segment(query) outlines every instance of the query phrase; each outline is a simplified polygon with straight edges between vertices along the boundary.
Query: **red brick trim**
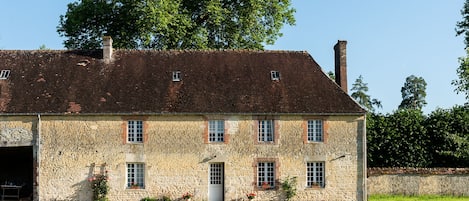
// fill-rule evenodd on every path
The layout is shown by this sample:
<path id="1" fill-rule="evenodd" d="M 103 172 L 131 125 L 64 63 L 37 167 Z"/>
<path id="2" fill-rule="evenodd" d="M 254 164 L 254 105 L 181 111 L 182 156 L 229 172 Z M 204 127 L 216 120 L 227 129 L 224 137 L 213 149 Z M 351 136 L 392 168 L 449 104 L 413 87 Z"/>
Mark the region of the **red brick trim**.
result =
<path id="1" fill-rule="evenodd" d="M 275 174 L 275 186 L 273 190 L 274 190 L 279 189 L 280 183 L 280 179 L 279 181 L 280 175 L 280 163 L 278 158 L 255 158 L 252 165 L 254 174 L 254 179 L 252 184 L 254 192 L 255 191 L 263 191 L 267 190 L 263 188 L 257 186 L 258 174 L 258 163 L 263 162 L 274 162 L 275 166 L 275 170 L 274 168 Z M 268 190 L 272 190 L 273 189 L 266 189 Z"/>
<path id="2" fill-rule="evenodd" d="M 128 130 L 127 129 L 129 120 L 141 120 L 143 125 L 143 142 L 141 143 L 146 143 L 148 140 L 148 133 L 147 131 L 149 126 L 148 125 L 148 121 L 147 123 L 148 116 L 122 116 L 121 119 L 123 120 L 121 125 L 122 131 L 121 137 L 123 141 L 123 144 L 128 144 L 127 139 L 127 134 Z"/>
<path id="3" fill-rule="evenodd" d="M 303 129 L 302 137 L 304 145 L 305 144 L 314 143 L 320 143 L 318 142 L 309 142 L 308 139 L 308 120 L 322 120 L 323 124 L 322 126 L 323 134 L 323 142 L 321 143 L 327 144 L 327 140 L 329 135 L 328 133 L 329 125 L 328 121 L 328 117 L 322 116 L 307 116 L 303 117 L 304 120 L 302 125 Z"/>
<path id="4" fill-rule="evenodd" d="M 254 116 L 253 119 L 254 120 L 253 127 L 254 132 L 253 139 L 255 145 L 277 145 L 279 144 L 280 134 L 279 129 L 280 127 L 279 122 L 279 118 L 275 116 Z M 274 137 L 273 142 L 259 142 L 258 138 L 259 134 L 259 121 L 262 120 L 272 120 L 273 122 L 274 129 L 273 130 L 274 134 L 273 132 Z"/>

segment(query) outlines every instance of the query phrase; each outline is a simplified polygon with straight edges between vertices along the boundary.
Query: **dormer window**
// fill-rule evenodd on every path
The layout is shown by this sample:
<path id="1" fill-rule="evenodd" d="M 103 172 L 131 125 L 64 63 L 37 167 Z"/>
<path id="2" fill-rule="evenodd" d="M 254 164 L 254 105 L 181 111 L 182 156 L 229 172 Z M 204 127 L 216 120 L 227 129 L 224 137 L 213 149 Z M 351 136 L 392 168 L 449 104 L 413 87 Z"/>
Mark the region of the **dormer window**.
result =
<path id="1" fill-rule="evenodd" d="M 173 71 L 172 76 L 172 80 L 175 81 L 181 81 L 181 71 Z"/>
<path id="2" fill-rule="evenodd" d="M 0 79 L 7 79 L 8 78 L 10 74 L 10 70 L 1 70 L 0 75 Z"/>
<path id="3" fill-rule="evenodd" d="M 280 75 L 279 71 L 271 71 L 271 80 L 279 80 L 280 79 Z"/>

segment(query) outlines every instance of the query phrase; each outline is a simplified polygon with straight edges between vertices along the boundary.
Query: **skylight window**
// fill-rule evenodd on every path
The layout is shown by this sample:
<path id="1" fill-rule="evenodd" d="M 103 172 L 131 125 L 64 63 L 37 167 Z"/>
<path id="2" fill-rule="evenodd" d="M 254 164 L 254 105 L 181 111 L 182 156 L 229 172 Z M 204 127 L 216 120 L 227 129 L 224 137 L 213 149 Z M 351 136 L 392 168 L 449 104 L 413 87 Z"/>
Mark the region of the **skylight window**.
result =
<path id="1" fill-rule="evenodd" d="M 173 81 L 181 81 L 181 71 L 173 71 L 172 77 Z"/>
<path id="2" fill-rule="evenodd" d="M 10 70 L 1 70 L 0 75 L 0 79 L 7 79 L 8 78 L 10 74 Z"/>
<path id="3" fill-rule="evenodd" d="M 279 71 L 271 71 L 271 80 L 279 80 L 280 79 L 280 75 Z"/>

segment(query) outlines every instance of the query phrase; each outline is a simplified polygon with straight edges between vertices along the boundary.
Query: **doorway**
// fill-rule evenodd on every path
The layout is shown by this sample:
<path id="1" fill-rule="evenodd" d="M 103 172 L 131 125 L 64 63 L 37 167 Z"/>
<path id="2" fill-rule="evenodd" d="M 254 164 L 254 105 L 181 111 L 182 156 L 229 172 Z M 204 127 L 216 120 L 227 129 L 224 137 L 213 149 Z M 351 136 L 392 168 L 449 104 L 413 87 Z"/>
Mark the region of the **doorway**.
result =
<path id="1" fill-rule="evenodd" d="M 2 164 L 0 167 L 0 185 L 21 186 L 19 196 L 23 198 L 30 198 L 33 193 L 33 174 L 34 170 L 33 165 L 33 146 L 16 146 L 14 147 L 0 147 L 0 163 Z"/>
<path id="2" fill-rule="evenodd" d="M 208 186 L 209 192 L 209 201 L 223 201 L 224 199 L 224 163 L 210 163 L 209 166 L 209 188 Z"/>

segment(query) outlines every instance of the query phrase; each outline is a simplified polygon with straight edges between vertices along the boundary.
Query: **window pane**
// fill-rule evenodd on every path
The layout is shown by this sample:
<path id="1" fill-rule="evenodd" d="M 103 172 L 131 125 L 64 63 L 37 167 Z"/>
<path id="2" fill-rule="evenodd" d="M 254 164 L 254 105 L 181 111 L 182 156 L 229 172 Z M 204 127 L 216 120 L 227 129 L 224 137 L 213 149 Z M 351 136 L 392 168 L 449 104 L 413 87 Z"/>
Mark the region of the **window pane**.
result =
<path id="1" fill-rule="evenodd" d="M 140 163 L 130 163 L 128 164 L 127 165 L 127 187 L 137 186 L 143 189 L 145 181 L 144 180 L 144 164 Z"/>
<path id="2" fill-rule="evenodd" d="M 307 173 L 307 179 L 306 177 L 308 187 L 319 187 L 323 188 L 325 185 L 324 176 L 325 170 L 324 166 L 324 162 L 308 162 L 307 165 L 306 169 Z"/>
<path id="3" fill-rule="evenodd" d="M 274 135 L 273 130 L 274 132 L 273 125 L 273 120 L 259 120 L 258 125 L 259 123 L 258 134 L 258 141 L 261 142 L 273 141 L 274 139 Z"/>
<path id="4" fill-rule="evenodd" d="M 261 162 L 263 163 L 258 163 L 258 179 L 257 184 L 258 182 L 258 187 L 263 187 L 267 186 L 271 188 L 274 187 L 275 187 L 275 163 L 271 162 Z"/>
<path id="5" fill-rule="evenodd" d="M 143 142 L 143 121 L 139 120 L 132 120 L 128 121 L 128 132 L 127 130 L 128 136 L 128 141 L 131 142 Z"/>
<path id="6" fill-rule="evenodd" d="M 323 141 L 323 124 L 322 120 L 309 120 L 308 123 L 307 133 L 308 141 L 321 142 Z"/>
<path id="7" fill-rule="evenodd" d="M 212 142 L 223 142 L 224 140 L 224 121 L 222 120 L 210 120 L 209 123 L 209 141 Z"/>

